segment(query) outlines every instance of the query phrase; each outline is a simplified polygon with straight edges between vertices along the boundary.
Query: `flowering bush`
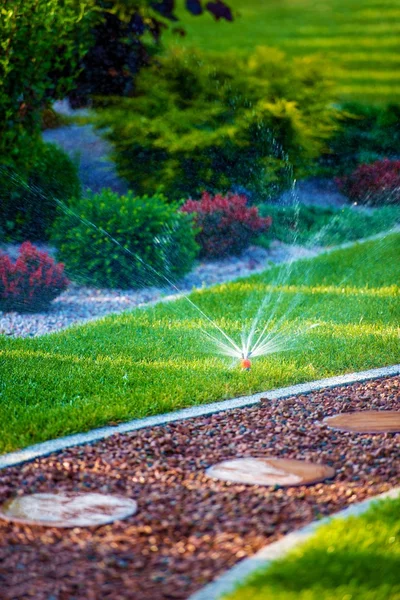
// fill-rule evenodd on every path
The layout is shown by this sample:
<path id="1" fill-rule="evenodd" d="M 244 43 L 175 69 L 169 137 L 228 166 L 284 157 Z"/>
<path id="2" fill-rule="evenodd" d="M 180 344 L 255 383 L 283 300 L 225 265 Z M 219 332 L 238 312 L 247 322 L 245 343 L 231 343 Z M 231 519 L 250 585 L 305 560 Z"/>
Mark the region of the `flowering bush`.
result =
<path id="1" fill-rule="evenodd" d="M 0 254 L 0 310 L 7 311 L 32 312 L 47 308 L 50 302 L 66 288 L 69 282 L 64 273 L 64 267 L 62 263 L 55 264 L 54 260 L 45 253 L 40 251 L 29 242 L 24 242 L 20 248 L 20 254 L 14 264 L 7 254 Z"/>
<path id="2" fill-rule="evenodd" d="M 360 165 L 351 175 L 336 179 L 339 187 L 348 198 L 353 201 L 365 204 L 375 205 L 383 203 L 386 204 L 394 204 L 400 202 L 400 160 L 395 160 L 383 159 L 373 163 Z"/>
<path id="3" fill-rule="evenodd" d="M 212 196 L 205 191 L 199 201 L 188 199 L 180 210 L 194 215 L 195 225 L 199 232 L 196 239 L 201 249 L 200 254 L 204 257 L 213 258 L 222 257 L 242 252 L 258 234 L 266 231 L 272 222 L 270 217 L 263 218 L 259 216 L 257 207 L 247 207 L 247 197 L 242 195 L 230 194 L 223 196 L 219 194 Z"/>

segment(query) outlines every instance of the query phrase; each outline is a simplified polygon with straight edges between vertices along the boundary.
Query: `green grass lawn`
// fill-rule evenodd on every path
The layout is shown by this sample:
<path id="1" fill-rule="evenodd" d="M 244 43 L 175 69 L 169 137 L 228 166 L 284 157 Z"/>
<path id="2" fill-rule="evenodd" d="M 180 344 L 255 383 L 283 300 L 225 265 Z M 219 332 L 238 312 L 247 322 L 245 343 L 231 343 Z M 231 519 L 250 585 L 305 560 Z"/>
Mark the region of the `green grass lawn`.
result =
<path id="1" fill-rule="evenodd" d="M 247 52 L 259 45 L 279 47 L 290 55 L 308 55 L 319 53 L 329 60 L 333 76 L 339 81 L 340 98 L 374 102 L 398 101 L 400 91 L 400 6 L 397 0 L 326 0 L 319 2 L 312 0 L 229 0 L 228 4 L 235 10 L 236 17 L 234 23 L 216 22 L 209 14 L 196 18 L 181 10 L 180 16 L 188 35 L 183 39 L 169 33 L 165 38 L 168 43 L 184 44 L 210 50 L 225 51 L 232 48 Z"/>
<path id="2" fill-rule="evenodd" d="M 400 499 L 382 501 L 375 504 L 364 515 L 335 521 L 323 527 L 308 541 L 292 552 L 285 558 L 275 562 L 268 569 L 259 571 L 233 593 L 223 598 L 227 600 L 399 600 L 400 593 Z"/>
<path id="3" fill-rule="evenodd" d="M 268 215 L 272 217 L 272 224 L 267 234 L 260 237 L 257 243 L 262 246 L 268 247 L 273 238 L 289 244 L 294 243 L 311 246 L 315 245 L 328 246 L 354 241 L 386 231 L 400 223 L 400 207 L 394 206 L 379 207 L 372 210 L 358 207 L 357 209 L 350 207 L 337 208 L 318 206 L 309 206 L 301 204 L 293 206 L 270 205 L 264 204 L 260 206 L 260 213 L 263 217 Z"/>
<path id="4" fill-rule="evenodd" d="M 193 293 L 191 298 L 226 331 L 239 341 L 244 323 L 249 326 L 253 316 L 264 302 L 261 324 L 270 319 L 268 329 L 295 332 L 301 327 L 318 322 L 319 326 L 305 332 L 291 349 L 256 359 L 252 371 L 244 372 L 229 358 L 218 355 L 213 346 L 201 332 L 204 322 L 185 299 L 113 316 L 55 334 L 33 339 L 11 339 L 0 335 L 0 449 L 5 452 L 37 442 L 107 424 L 236 396 L 356 370 L 399 363 L 398 327 L 400 314 L 399 292 L 400 270 L 400 235 L 394 234 L 380 241 L 368 242 L 310 260 L 271 269 L 259 275 Z"/>

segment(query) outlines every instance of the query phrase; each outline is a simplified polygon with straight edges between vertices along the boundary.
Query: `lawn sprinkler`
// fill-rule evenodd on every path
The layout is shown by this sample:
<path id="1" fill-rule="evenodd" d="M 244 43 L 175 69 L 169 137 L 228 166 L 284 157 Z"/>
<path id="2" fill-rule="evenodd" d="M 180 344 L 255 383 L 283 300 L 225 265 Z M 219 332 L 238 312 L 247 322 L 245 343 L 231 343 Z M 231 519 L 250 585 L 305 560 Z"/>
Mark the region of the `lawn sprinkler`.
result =
<path id="1" fill-rule="evenodd" d="M 242 354 L 241 366 L 242 370 L 250 371 L 252 365 L 250 359 L 249 361 L 250 352 L 246 357 Z"/>

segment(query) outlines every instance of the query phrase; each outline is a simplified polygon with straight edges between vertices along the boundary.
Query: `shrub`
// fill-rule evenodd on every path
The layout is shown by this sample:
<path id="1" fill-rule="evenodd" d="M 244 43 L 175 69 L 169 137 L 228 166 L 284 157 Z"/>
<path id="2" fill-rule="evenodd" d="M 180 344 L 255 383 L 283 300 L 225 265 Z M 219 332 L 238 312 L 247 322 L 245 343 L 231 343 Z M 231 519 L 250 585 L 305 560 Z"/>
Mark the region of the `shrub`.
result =
<path id="1" fill-rule="evenodd" d="M 41 115 L 41 130 L 44 131 L 50 129 L 56 129 L 65 126 L 69 125 L 74 121 L 73 117 L 62 114 L 54 110 L 53 106 L 47 106 L 42 110 Z"/>
<path id="2" fill-rule="evenodd" d="M 34 241 L 48 239 L 50 227 L 55 219 L 57 208 L 57 201 L 68 202 L 70 198 L 79 196 L 81 190 L 77 167 L 63 150 L 53 144 L 43 143 L 37 149 L 35 161 L 26 178 L 11 168 L 0 170 L 0 198 L 1 202 L 0 219 L 0 226 L 6 238 L 16 241 L 21 241 L 27 238 Z"/>
<path id="3" fill-rule="evenodd" d="M 71 105 L 76 106 L 86 105 L 89 99 L 111 95 L 118 96 L 131 95 L 135 77 L 139 71 L 150 63 L 152 57 L 161 50 L 160 38 L 169 25 L 178 21 L 176 2 L 172 0 L 157 2 L 150 0 L 94 0 L 96 19 L 93 24 L 92 33 L 94 39 L 90 49 L 81 62 L 76 87 L 69 96 Z M 232 12 L 222 0 L 215 2 L 207 2 L 203 7 L 200 0 L 188 0 L 185 4 L 185 9 L 196 16 L 208 11 L 217 19 L 233 20 Z M 180 26 L 179 30 L 182 36 L 185 32 Z"/>
<path id="4" fill-rule="evenodd" d="M 64 264 L 55 264 L 54 260 L 45 253 L 40 251 L 29 242 L 25 242 L 21 245 L 18 258 L 14 264 L 7 254 L 0 254 L 0 309 L 4 311 L 34 312 L 47 309 L 51 301 L 64 291 L 69 283 L 63 272 Z"/>
<path id="5" fill-rule="evenodd" d="M 400 203 L 400 160 L 393 160 L 385 159 L 369 164 L 360 165 L 351 175 L 336 179 L 340 188 L 343 192 L 351 201 L 363 204 L 375 205 L 384 204 L 395 204 Z"/>
<path id="6" fill-rule="evenodd" d="M 119 172 L 138 193 L 155 192 L 161 189 L 168 198 L 187 197 L 206 189 L 213 193 L 226 193 L 242 186 L 262 199 L 276 195 L 292 181 L 293 173 L 297 178 L 307 172 L 314 158 L 318 157 L 334 127 L 335 109 L 331 108 L 332 95 L 321 64 L 315 58 L 288 60 L 282 52 L 260 47 L 252 56 L 246 57 L 235 54 L 206 54 L 185 50 L 174 50 L 140 73 L 134 97 L 103 101 L 105 107 L 96 113 L 94 120 L 114 146 L 114 157 Z"/>
<path id="7" fill-rule="evenodd" d="M 400 105 L 374 106 L 352 102 L 343 104 L 341 108 L 341 123 L 328 143 L 328 153 L 323 156 L 320 162 L 320 174 L 335 175 L 349 174 L 360 164 L 373 162 L 386 157 L 394 159 L 399 156 L 400 140 L 400 129 L 397 125 L 400 121 Z"/>
<path id="8" fill-rule="evenodd" d="M 137 197 L 130 192 L 123 197 L 109 190 L 104 190 L 99 194 L 94 194 L 75 203 L 72 211 L 58 218 L 54 228 L 54 240 L 58 248 L 60 258 L 65 262 L 67 271 L 77 282 L 101 287 L 122 288 L 126 289 L 154 284 L 165 284 L 165 278 L 174 279 L 183 275 L 191 269 L 197 251 L 191 219 L 187 215 L 177 212 L 177 205 L 168 205 L 162 195 Z"/>
<path id="9" fill-rule="evenodd" d="M 36 145 L 40 136 L 42 108 L 54 99 L 61 98 L 72 88 L 81 58 L 86 52 L 91 40 L 90 31 L 92 5 L 84 0 L 14 0 L 11 2 L 1 3 L 0 22 L 0 163 L 22 172 L 26 167 L 30 168 L 35 160 Z"/>
<path id="10" fill-rule="evenodd" d="M 227 196 L 217 195 L 213 197 L 205 191 L 199 201 L 188 199 L 181 209 L 183 212 L 195 215 L 195 223 L 199 231 L 196 239 L 200 246 L 202 257 L 216 258 L 241 253 L 250 243 L 256 239 L 257 235 L 267 230 L 271 223 L 270 217 L 260 218 L 257 207 L 247 207 L 247 200 L 245 196 L 229 194 Z"/>

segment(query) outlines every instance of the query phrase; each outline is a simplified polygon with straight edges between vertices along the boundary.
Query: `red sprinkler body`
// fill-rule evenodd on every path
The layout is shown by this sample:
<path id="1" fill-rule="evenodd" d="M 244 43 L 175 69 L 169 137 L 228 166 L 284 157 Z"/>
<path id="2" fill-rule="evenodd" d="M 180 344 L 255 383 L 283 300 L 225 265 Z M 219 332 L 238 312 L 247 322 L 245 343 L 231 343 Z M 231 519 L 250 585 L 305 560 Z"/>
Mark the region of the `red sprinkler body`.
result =
<path id="1" fill-rule="evenodd" d="M 241 361 L 241 366 L 243 370 L 245 370 L 249 371 L 251 368 L 251 361 L 247 358 L 243 358 Z"/>

